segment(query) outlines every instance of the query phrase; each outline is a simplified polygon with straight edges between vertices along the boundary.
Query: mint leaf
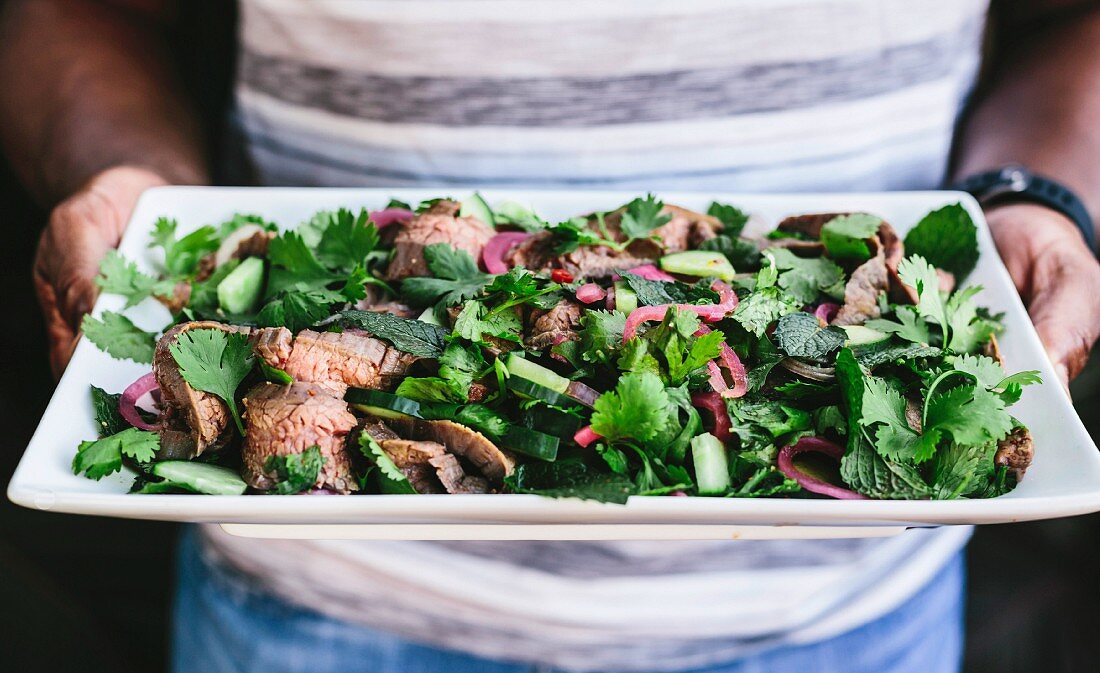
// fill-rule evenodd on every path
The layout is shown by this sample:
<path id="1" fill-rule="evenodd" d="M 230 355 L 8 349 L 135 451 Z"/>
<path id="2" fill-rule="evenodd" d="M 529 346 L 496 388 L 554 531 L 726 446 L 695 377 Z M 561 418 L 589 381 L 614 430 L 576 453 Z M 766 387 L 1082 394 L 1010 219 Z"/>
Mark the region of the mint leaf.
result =
<path id="1" fill-rule="evenodd" d="M 139 363 L 152 363 L 155 346 L 156 335 L 140 329 L 131 321 L 121 314 L 105 310 L 98 319 L 89 314 L 82 319 L 81 328 L 85 336 L 95 345 L 115 358 L 132 360 Z"/>
<path id="2" fill-rule="evenodd" d="M 350 326 L 365 330 L 374 336 L 389 342 L 396 348 L 404 352 L 423 357 L 436 358 L 442 355 L 448 333 L 444 328 L 423 321 L 406 319 L 392 314 L 357 310 L 348 310 L 339 314 L 339 323 L 346 327 Z"/>
<path id="3" fill-rule="evenodd" d="M 275 494 L 288 495 L 302 492 L 312 488 L 316 483 L 325 461 L 319 446 L 315 444 L 309 447 L 300 454 L 272 455 L 267 458 L 264 467 L 265 471 L 277 473 L 277 480 L 272 490 Z"/>
<path id="4" fill-rule="evenodd" d="M 933 471 L 933 499 L 954 499 L 970 495 L 982 489 L 988 481 L 988 477 L 994 468 L 993 460 L 996 450 L 996 444 L 991 442 L 983 445 L 970 445 L 950 444 L 938 453 Z"/>
<path id="5" fill-rule="evenodd" d="M 101 438 L 119 433 L 130 426 L 121 416 L 119 409 L 120 394 L 110 394 L 95 386 L 90 386 L 95 420 L 100 429 L 98 434 Z"/>
<path id="6" fill-rule="evenodd" d="M 865 213 L 855 213 L 836 217 L 828 222 L 822 227 L 820 239 L 831 257 L 838 259 L 861 261 L 869 259 L 871 255 L 867 240 L 874 236 L 882 223 L 881 218 Z"/>
<path id="7" fill-rule="evenodd" d="M 917 470 L 912 466 L 888 460 L 879 455 L 861 435 L 856 435 L 841 461 L 841 477 L 850 488 L 869 497 L 881 499 L 916 499 L 929 497 L 931 491 Z"/>
<path id="8" fill-rule="evenodd" d="M 181 333 L 175 342 L 169 348 L 171 355 L 179 367 L 181 376 L 193 388 L 216 395 L 226 403 L 242 436 L 245 435 L 236 400 L 236 390 L 252 368 L 254 356 L 247 339 L 243 334 L 215 329 L 193 329 Z"/>
<path id="9" fill-rule="evenodd" d="M 724 233 L 699 243 L 698 249 L 702 250 L 715 251 L 724 254 L 737 271 L 755 268 L 759 263 L 761 254 L 758 246 L 753 242 L 734 235 Z"/>
<path id="10" fill-rule="evenodd" d="M 814 315 L 803 312 L 796 312 L 782 316 L 779 320 L 774 335 L 779 348 L 789 356 L 821 361 L 834 351 L 842 347 L 847 338 L 846 332 L 838 327 L 821 327 L 820 323 Z"/>
<path id="11" fill-rule="evenodd" d="M 907 253 L 921 255 L 936 267 L 944 269 L 955 275 L 957 281 L 961 283 L 974 268 L 979 256 L 977 237 L 977 228 L 969 214 L 961 204 L 954 204 L 943 207 L 928 214 L 905 236 L 904 246 Z"/>
<path id="12" fill-rule="evenodd" d="M 695 285 L 680 282 L 660 281 L 650 280 L 626 271 L 619 271 L 620 278 L 634 291 L 638 298 L 639 305 L 649 306 L 684 303 L 718 303 L 720 299 L 718 294 L 702 283 Z"/>

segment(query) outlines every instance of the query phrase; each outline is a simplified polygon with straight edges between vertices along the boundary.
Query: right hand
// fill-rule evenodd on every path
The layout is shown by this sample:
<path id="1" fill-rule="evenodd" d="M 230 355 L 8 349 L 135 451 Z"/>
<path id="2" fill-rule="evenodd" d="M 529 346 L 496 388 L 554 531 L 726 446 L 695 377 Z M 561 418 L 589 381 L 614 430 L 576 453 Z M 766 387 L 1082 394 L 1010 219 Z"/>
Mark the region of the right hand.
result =
<path id="1" fill-rule="evenodd" d="M 162 177 L 144 168 L 121 166 L 104 170 L 91 178 L 81 189 L 54 208 L 39 242 L 34 265 L 34 283 L 39 302 L 44 313 L 49 345 L 51 366 L 56 377 L 60 375 L 68 363 L 78 338 L 82 317 L 91 310 L 98 293 L 95 279 L 101 259 L 118 244 L 138 198 L 145 189 L 168 184 Z"/>

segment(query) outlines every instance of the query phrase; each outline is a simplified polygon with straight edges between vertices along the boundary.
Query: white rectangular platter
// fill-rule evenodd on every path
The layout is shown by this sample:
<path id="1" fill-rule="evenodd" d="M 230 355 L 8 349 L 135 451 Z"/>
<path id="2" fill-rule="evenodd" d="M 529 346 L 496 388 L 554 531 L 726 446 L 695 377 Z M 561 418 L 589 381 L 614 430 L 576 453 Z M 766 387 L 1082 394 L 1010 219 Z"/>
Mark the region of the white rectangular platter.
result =
<path id="1" fill-rule="evenodd" d="M 77 444 L 97 433 L 88 392 L 89 383 L 117 392 L 147 370 L 147 366 L 114 360 L 82 339 L 10 483 L 7 496 L 17 504 L 41 510 L 139 519 L 222 523 L 233 534 L 265 537 L 571 539 L 585 538 L 820 537 L 888 535 L 912 526 L 1000 523 L 1071 516 L 1100 510 L 1100 456 L 1056 377 L 990 237 L 979 206 L 966 194 L 950 192 L 900 192 L 896 193 L 765 195 L 694 193 L 661 193 L 664 201 L 703 211 L 712 199 L 732 203 L 760 217 L 754 224 L 768 229 L 787 214 L 860 210 L 882 215 L 903 234 L 929 210 L 961 201 L 979 225 L 980 262 L 968 282 L 984 286 L 979 302 L 1006 314 L 1007 331 L 1000 343 L 1009 370 L 1039 369 L 1047 384 L 1028 387 L 1012 412 L 1030 427 L 1036 439 L 1035 461 L 1019 487 L 1009 494 L 992 500 L 926 501 L 848 501 L 821 499 L 748 499 L 633 497 L 625 506 L 527 495 L 382 495 L 335 497 L 282 497 L 125 494 L 133 475 L 116 474 L 97 482 L 71 474 L 70 463 Z M 465 195 L 453 187 L 409 190 L 167 187 L 150 190 L 140 198 L 120 250 L 146 268 L 155 268 L 146 244 L 157 216 L 178 218 L 182 231 L 222 221 L 235 212 L 257 213 L 284 226 L 296 225 L 321 208 L 380 208 L 392 197 L 411 202 L 444 194 Z M 532 205 L 547 218 L 562 218 L 623 203 L 637 194 L 617 192 L 481 190 L 488 201 L 513 200 Z M 148 300 L 129 313 L 140 326 L 155 331 L 170 321 L 166 310 Z M 122 308 L 119 297 L 102 297 L 94 311 Z"/>

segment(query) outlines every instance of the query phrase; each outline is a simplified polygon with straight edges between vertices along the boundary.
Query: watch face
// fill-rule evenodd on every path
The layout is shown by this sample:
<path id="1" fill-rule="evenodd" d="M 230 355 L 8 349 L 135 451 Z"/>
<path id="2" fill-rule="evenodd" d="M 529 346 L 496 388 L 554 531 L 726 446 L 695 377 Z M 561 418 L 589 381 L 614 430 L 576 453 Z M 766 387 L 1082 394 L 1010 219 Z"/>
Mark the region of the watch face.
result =
<path id="1" fill-rule="evenodd" d="M 1019 166 L 1009 166 L 1001 170 L 1001 180 L 1000 184 L 994 186 L 992 191 L 996 193 L 1003 193 L 1010 192 L 1021 193 L 1027 190 L 1032 180 L 1031 174 L 1025 169 Z"/>

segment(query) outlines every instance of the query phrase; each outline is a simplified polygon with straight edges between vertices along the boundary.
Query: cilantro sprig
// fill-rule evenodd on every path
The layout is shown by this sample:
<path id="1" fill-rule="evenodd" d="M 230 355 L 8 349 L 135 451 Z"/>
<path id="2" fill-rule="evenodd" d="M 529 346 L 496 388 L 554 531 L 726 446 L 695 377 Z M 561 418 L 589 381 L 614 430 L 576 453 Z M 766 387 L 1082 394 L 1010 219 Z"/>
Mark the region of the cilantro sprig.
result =
<path id="1" fill-rule="evenodd" d="M 171 355 L 179 367 L 181 375 L 187 383 L 197 390 L 214 394 L 225 402 L 241 435 L 245 433 L 236 398 L 236 390 L 252 370 L 255 357 L 246 337 L 242 334 L 215 329 L 193 329 L 181 333 L 169 348 Z"/>

